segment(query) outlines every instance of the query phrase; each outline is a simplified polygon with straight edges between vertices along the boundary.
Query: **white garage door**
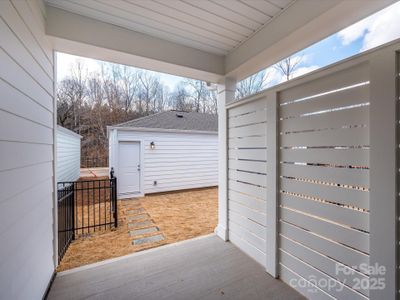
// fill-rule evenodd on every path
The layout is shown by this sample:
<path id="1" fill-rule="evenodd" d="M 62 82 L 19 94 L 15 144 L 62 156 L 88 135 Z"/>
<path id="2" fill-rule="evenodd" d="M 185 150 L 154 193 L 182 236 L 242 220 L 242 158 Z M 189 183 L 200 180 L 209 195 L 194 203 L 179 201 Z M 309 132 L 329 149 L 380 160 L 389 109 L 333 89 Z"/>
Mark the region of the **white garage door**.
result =
<path id="1" fill-rule="evenodd" d="M 134 193 L 140 193 L 140 178 L 141 174 L 140 169 L 140 142 L 119 142 L 118 171 L 118 185 L 119 193 L 123 194 Z"/>

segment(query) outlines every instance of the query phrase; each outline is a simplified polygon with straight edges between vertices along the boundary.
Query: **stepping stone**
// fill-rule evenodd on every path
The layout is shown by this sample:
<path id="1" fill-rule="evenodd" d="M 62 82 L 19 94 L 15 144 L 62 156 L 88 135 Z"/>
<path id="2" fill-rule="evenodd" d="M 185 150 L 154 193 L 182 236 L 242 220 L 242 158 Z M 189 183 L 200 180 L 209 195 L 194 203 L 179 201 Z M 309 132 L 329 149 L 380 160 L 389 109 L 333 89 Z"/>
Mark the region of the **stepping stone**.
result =
<path id="1" fill-rule="evenodd" d="M 149 226 L 154 225 L 154 224 L 152 220 L 147 220 L 145 221 L 137 222 L 133 223 L 129 223 L 128 226 L 130 228 L 137 228 Z"/>
<path id="2" fill-rule="evenodd" d="M 146 214 L 142 214 L 138 215 L 128 216 L 127 220 L 129 221 L 142 220 L 150 217 L 147 213 Z"/>
<path id="3" fill-rule="evenodd" d="M 130 231 L 129 232 L 130 236 L 133 236 L 146 234 L 155 232 L 159 231 L 159 228 L 157 227 L 150 227 L 148 228 L 138 229 Z"/>
<path id="4" fill-rule="evenodd" d="M 127 213 L 132 214 L 137 214 L 145 212 L 144 208 L 141 207 L 137 209 L 133 209 L 127 210 Z"/>
<path id="5" fill-rule="evenodd" d="M 140 245 L 145 243 L 149 243 L 158 242 L 164 240 L 164 236 L 161 234 L 157 234 L 159 235 L 156 235 L 148 237 L 136 239 L 135 238 L 132 242 L 133 245 Z"/>

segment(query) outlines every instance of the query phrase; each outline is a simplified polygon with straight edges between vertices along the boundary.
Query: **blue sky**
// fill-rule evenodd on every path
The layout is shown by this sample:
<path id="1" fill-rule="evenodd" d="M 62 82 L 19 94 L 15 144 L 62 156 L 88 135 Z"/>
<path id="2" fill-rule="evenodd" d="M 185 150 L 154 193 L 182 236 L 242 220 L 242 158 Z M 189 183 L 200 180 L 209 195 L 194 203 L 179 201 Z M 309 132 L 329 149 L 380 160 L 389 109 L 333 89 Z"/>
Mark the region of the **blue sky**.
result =
<path id="1" fill-rule="evenodd" d="M 400 16 L 400 0 L 394 4 L 358 22 L 323 40 L 293 55 L 301 60 L 296 71 L 294 72 L 293 77 L 302 75 L 319 68 L 341 60 L 361 52 L 391 41 L 400 37 L 400 28 L 399 24 Z M 71 66 L 78 58 L 84 62 L 88 72 L 92 72 L 100 69 L 99 64 L 96 60 L 85 58 L 81 58 L 71 55 L 59 53 L 57 69 L 58 80 L 61 80 L 67 76 Z M 184 78 L 167 74 L 153 72 L 159 76 L 161 81 L 172 90 Z M 279 83 L 285 80 L 282 75 L 272 68 L 267 69 L 269 86 Z"/>

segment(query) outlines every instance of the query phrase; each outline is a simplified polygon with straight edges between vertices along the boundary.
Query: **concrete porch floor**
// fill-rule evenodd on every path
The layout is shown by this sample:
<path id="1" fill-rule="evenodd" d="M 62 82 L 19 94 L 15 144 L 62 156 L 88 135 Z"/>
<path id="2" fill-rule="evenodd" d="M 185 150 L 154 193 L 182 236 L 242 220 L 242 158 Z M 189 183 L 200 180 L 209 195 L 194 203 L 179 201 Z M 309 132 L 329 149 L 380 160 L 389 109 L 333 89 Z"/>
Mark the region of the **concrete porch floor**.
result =
<path id="1" fill-rule="evenodd" d="M 266 273 L 263 267 L 251 259 L 230 243 L 224 242 L 215 235 L 206 236 L 133 254 L 123 257 L 75 269 L 57 274 L 47 299 L 144 299 L 148 300 L 157 299 L 185 300 L 194 299 L 304 299 L 301 295 L 281 281 L 273 278 Z"/>

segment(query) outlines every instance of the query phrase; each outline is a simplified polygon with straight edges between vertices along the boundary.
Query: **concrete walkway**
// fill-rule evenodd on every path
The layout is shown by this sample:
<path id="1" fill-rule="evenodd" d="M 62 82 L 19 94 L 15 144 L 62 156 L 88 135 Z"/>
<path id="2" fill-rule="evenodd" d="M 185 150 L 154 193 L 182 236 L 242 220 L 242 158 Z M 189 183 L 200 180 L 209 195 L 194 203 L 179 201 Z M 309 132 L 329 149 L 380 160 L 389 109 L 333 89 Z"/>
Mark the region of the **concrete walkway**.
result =
<path id="1" fill-rule="evenodd" d="M 169 300 L 206 299 L 229 299 L 235 300 L 250 299 L 254 300 L 277 299 L 287 300 L 304 299 L 301 295 L 281 281 L 273 278 L 266 273 L 264 268 L 246 255 L 229 242 L 224 242 L 214 235 L 204 237 L 164 246 L 95 264 L 70 270 L 57 275 L 49 294 L 48 299 L 72 299 L 117 299 L 154 300 L 165 299 Z"/>
<path id="2" fill-rule="evenodd" d="M 93 178 L 100 177 L 105 177 L 109 176 L 109 170 L 106 166 L 106 168 L 81 168 L 80 171 L 80 177 L 89 177 Z"/>

